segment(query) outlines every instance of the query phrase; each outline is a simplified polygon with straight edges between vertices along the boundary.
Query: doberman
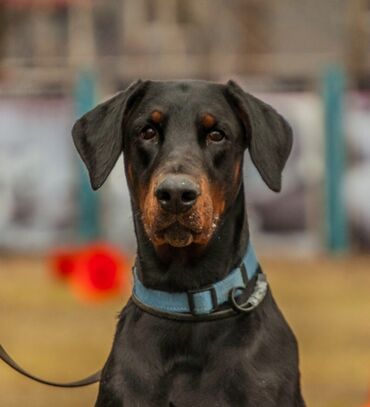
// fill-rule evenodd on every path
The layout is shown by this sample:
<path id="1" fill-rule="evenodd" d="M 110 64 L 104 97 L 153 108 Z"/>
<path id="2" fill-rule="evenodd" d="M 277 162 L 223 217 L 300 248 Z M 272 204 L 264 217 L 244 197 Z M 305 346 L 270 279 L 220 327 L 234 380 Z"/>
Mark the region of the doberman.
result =
<path id="1" fill-rule="evenodd" d="M 170 293 L 187 292 L 209 286 L 223 279 L 240 264 L 249 244 L 249 236 L 242 171 L 244 151 L 248 149 L 253 163 L 269 188 L 277 193 L 281 188 L 282 171 L 292 146 L 292 132 L 289 123 L 270 106 L 244 91 L 233 81 L 223 84 L 195 80 L 175 81 L 139 81 L 93 109 L 75 123 L 72 133 L 76 147 L 88 169 L 93 190 L 98 188 L 104 183 L 123 150 L 126 176 L 130 193 L 137 243 L 136 272 L 142 285 L 150 289 Z M 209 321 L 185 321 L 171 319 L 145 311 L 131 299 L 121 312 L 111 352 L 103 370 L 96 407 L 170 406 L 183 407 L 191 406 L 304 407 L 300 386 L 297 342 L 268 289 L 263 301 L 250 313 L 237 313 L 231 317 Z M 247 285 L 247 291 L 256 282 L 254 277 Z"/>

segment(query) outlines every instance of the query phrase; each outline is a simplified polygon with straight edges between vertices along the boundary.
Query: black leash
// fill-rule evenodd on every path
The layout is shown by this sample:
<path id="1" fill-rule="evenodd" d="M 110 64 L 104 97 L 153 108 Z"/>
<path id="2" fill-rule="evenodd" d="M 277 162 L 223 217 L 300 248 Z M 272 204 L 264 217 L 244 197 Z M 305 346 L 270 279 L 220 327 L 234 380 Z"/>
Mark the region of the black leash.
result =
<path id="1" fill-rule="evenodd" d="M 29 373 L 18 365 L 11 357 L 4 348 L 0 344 L 0 358 L 8 365 L 19 373 L 37 382 L 47 385 L 56 387 L 67 388 L 73 388 L 87 386 L 99 382 L 101 375 L 101 370 L 81 380 L 65 383 L 54 382 L 42 379 L 35 376 Z"/>
<path id="2" fill-rule="evenodd" d="M 257 275 L 253 277 L 250 284 L 246 287 L 234 288 L 230 290 L 229 301 L 231 305 L 223 309 L 218 310 L 206 315 L 197 315 L 177 313 L 169 313 L 158 311 L 146 306 L 133 296 L 131 299 L 140 309 L 157 317 L 181 321 L 198 322 L 202 322 L 233 317 L 243 314 L 248 314 L 258 306 L 263 300 L 267 292 L 268 286 L 265 276 L 259 267 Z M 16 371 L 26 377 L 43 384 L 56 387 L 67 388 L 74 388 L 86 386 L 99 382 L 101 377 L 101 370 L 83 379 L 77 381 L 65 383 L 53 382 L 39 378 L 31 374 L 19 366 L 11 357 L 4 348 L 0 344 L 0 359 Z M 247 299 L 239 303 L 236 299 L 236 294 L 237 290 L 246 290 Z"/>

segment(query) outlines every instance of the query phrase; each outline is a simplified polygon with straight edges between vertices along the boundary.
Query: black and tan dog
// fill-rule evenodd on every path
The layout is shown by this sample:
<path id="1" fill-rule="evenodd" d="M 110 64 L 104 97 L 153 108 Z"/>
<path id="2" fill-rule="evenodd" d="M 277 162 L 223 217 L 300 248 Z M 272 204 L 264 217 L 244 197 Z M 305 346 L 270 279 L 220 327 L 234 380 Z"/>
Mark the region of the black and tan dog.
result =
<path id="1" fill-rule="evenodd" d="M 123 150 L 127 181 L 130 191 L 137 242 L 136 270 L 141 283 L 146 287 L 171 293 L 196 290 L 222 280 L 241 263 L 249 243 L 249 237 L 242 171 L 244 150 L 248 148 L 252 160 L 268 187 L 275 191 L 280 191 L 282 171 L 292 146 L 292 132 L 286 121 L 271 107 L 244 91 L 232 81 L 225 85 L 201 81 L 139 81 L 79 119 L 73 129 L 74 142 L 89 171 L 93 189 L 99 188 L 104 182 Z M 211 407 L 216 406 L 280 407 L 304 407 L 300 389 L 297 342 L 268 290 L 260 305 L 250 313 L 236 313 L 229 317 L 210 321 L 177 321 L 147 312 L 130 300 L 121 313 L 111 353 L 103 371 L 97 403 L 98 407 L 141 406 Z M 255 278 L 248 283 L 247 290 L 254 290 Z M 226 302 L 221 308 L 230 307 Z"/>

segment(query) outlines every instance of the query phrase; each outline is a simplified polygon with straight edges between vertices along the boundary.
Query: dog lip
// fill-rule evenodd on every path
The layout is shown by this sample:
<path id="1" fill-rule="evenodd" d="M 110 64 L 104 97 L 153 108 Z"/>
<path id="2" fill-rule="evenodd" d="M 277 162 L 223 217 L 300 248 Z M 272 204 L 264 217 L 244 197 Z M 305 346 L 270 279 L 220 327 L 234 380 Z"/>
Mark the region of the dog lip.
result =
<path id="1" fill-rule="evenodd" d="M 179 222 L 175 222 L 172 224 L 163 231 L 163 236 L 164 240 L 172 246 L 177 247 L 183 247 L 187 246 L 193 242 L 194 236 L 193 232 L 189 228 L 185 227 Z"/>
<path id="2" fill-rule="evenodd" d="M 194 234 L 198 234 L 202 233 L 202 228 L 189 225 L 177 218 L 172 221 L 158 228 L 156 232 L 162 234 L 164 234 L 169 228 L 174 227 L 180 227 L 189 231 Z"/>

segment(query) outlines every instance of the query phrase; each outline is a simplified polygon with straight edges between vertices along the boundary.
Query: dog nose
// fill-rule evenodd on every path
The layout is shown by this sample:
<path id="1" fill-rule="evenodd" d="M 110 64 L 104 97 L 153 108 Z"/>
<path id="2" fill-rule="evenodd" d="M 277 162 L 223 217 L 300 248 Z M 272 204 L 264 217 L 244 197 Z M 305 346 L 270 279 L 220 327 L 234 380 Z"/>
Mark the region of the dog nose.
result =
<path id="1" fill-rule="evenodd" d="M 183 175 L 169 175 L 159 184 L 155 191 L 155 195 L 162 208 L 167 211 L 173 213 L 181 213 L 186 211 L 194 205 L 200 193 L 199 186 L 192 180 L 188 177 Z"/>

